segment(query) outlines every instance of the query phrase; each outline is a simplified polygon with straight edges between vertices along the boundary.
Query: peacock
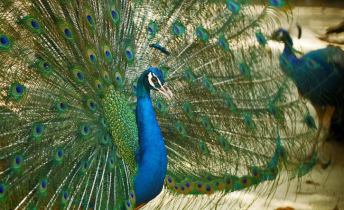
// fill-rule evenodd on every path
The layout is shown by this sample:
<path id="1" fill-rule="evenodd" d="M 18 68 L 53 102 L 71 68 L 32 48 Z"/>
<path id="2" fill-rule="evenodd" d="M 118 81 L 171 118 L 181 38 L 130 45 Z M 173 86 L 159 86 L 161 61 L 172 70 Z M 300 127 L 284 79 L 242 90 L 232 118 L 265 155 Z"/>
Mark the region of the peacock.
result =
<path id="1" fill-rule="evenodd" d="M 309 52 L 300 58 L 297 57 L 295 53 L 296 51 L 293 47 L 293 42 L 288 32 L 283 29 L 277 29 L 273 35 L 274 39 L 283 42 L 285 46 L 283 53 L 280 57 L 280 62 L 283 72 L 294 81 L 301 96 L 309 100 L 314 107 L 318 117 L 318 126 L 319 126 L 313 146 L 313 151 L 308 158 L 311 158 L 316 151 L 315 150 L 321 131 L 324 126 L 325 132 L 329 130 L 331 119 L 336 107 L 341 109 L 343 108 L 344 92 L 344 52 L 341 48 L 329 45 L 325 48 Z M 301 37 L 301 29 L 299 26 L 299 37 Z M 323 148 L 323 141 L 321 140 L 320 144 Z M 325 163 L 325 168 L 329 163 Z"/>
<path id="2" fill-rule="evenodd" d="M 270 43 L 270 33 L 279 26 L 281 19 L 291 16 L 291 6 L 288 1 L 276 0 L 131 0 L 1 0 L 0 6 L 0 209 L 138 209 L 147 204 L 148 208 L 212 209 L 225 204 L 229 208 L 236 205 L 247 206 L 263 195 L 271 196 L 278 185 L 303 176 L 315 167 L 317 154 L 312 151 L 317 128 L 304 100 L 294 94 L 295 84 L 280 71 L 279 52 Z M 239 199 L 252 192 L 256 193 L 255 199 L 245 199 L 245 205 Z M 225 199 L 232 193 L 236 193 L 237 199 Z M 298 157 L 309 155 L 313 157 L 304 161 Z M 317 65 L 311 60 L 309 65 Z"/>

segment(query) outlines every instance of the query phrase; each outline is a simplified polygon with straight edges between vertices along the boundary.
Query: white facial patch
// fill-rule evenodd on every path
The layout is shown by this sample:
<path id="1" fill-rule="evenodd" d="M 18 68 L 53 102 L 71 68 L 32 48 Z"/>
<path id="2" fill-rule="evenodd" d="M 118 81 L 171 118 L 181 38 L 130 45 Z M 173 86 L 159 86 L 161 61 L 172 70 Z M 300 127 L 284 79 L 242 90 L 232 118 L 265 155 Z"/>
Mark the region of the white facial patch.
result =
<path id="1" fill-rule="evenodd" d="M 148 75 L 148 80 L 150 84 L 153 88 L 161 93 L 169 99 L 172 99 L 170 98 L 174 95 L 172 93 L 166 85 L 163 86 L 160 81 L 159 79 L 154 73 L 150 72 Z M 156 87 L 153 81 L 152 82 L 153 75 L 157 80 L 157 81 L 160 86 L 161 87 Z"/>
<path id="2" fill-rule="evenodd" d="M 161 88 L 162 86 L 162 85 L 159 79 L 154 73 L 150 72 L 148 75 L 148 80 L 150 84 L 154 89 L 158 90 L 158 88 L 156 88 L 154 82 L 152 80 L 153 76 L 156 78 Z"/>

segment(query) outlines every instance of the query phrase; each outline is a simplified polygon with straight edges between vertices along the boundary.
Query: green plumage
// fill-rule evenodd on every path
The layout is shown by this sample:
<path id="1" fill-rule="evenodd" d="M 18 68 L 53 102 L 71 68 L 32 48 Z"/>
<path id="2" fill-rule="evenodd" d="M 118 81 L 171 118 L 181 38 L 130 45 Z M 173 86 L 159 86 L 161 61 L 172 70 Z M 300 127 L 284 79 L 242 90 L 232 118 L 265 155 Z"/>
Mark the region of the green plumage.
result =
<path id="1" fill-rule="evenodd" d="M 110 86 L 107 96 L 103 103 L 104 108 L 104 112 L 107 118 L 107 129 L 111 134 L 113 143 L 117 149 L 117 156 L 123 159 L 126 164 L 130 170 L 130 172 L 135 174 L 137 171 L 137 166 L 135 157 L 135 153 L 138 149 L 138 132 L 134 113 L 129 107 L 125 99 L 124 95 L 120 96 L 120 94 L 115 92 L 114 87 Z"/>
<path id="2" fill-rule="evenodd" d="M 163 193 L 148 209 L 166 205 L 179 207 L 178 200 L 184 194 L 190 194 L 184 205 L 188 208 L 203 200 L 201 208 L 214 208 L 222 202 L 225 194 L 237 191 L 243 196 L 250 191 L 256 191 L 260 195 L 268 194 L 285 180 L 299 177 L 309 172 L 315 165 L 314 158 L 311 162 L 302 164 L 299 158 L 310 153 L 316 129 L 315 125 L 309 125 L 309 112 L 304 101 L 296 96 L 293 82 L 286 78 L 280 70 L 279 55 L 269 45 L 267 36 L 276 28 L 283 12 L 290 16 L 287 2 L 257 0 L 221 1 L 166 1 L 40 0 L 1 0 L 0 6 L 0 204 L 4 209 L 41 208 L 66 209 L 75 208 L 114 209 L 133 208 L 136 203 L 133 180 L 137 172 L 135 153 L 139 147 L 138 131 L 135 118 L 136 106 L 137 79 L 151 64 L 156 62 L 174 96 L 171 101 L 166 100 L 158 93 L 151 93 L 153 105 L 165 143 L 168 157 L 168 168 Z M 154 43 L 164 46 L 170 53 L 168 57 L 148 46 Z M 230 200 L 229 206 L 236 204 L 236 200 Z M 199 194 L 211 195 L 206 198 Z"/>

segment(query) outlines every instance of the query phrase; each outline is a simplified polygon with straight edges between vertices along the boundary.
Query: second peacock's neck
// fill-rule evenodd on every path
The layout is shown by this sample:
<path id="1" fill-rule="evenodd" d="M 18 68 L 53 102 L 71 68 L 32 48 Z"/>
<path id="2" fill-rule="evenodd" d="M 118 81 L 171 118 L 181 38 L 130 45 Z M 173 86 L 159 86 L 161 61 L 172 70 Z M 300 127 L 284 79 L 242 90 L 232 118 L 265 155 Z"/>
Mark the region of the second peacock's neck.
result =
<path id="1" fill-rule="evenodd" d="M 293 42 L 289 34 L 287 34 L 285 40 L 284 39 L 285 47 L 283 53 L 285 56 L 290 57 L 292 56 L 295 57 L 294 52 L 293 46 Z"/>
<path id="2" fill-rule="evenodd" d="M 138 79 L 137 86 L 137 107 L 136 112 L 139 140 L 139 149 L 136 155 L 136 159 L 138 164 L 138 173 L 134 179 L 134 186 L 137 200 L 137 204 L 148 202 L 157 196 L 162 190 L 167 168 L 167 155 L 163 138 L 156 117 L 152 104 L 150 94 L 150 90 L 145 87 L 144 82 L 144 74 Z"/>

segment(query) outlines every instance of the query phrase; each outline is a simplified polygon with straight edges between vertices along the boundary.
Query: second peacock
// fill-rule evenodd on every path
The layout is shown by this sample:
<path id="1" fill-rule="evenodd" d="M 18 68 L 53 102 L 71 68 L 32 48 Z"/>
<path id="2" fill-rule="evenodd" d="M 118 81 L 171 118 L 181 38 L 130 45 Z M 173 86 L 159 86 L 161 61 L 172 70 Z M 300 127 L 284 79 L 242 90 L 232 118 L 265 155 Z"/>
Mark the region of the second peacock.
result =
<path id="1" fill-rule="evenodd" d="M 317 128 L 304 100 L 295 95 L 295 84 L 280 71 L 279 55 L 269 45 L 267 37 L 277 28 L 282 17 L 291 15 L 289 5 L 283 0 L 194 1 L 186 0 L 157 1 L 49 0 L 1 0 L 0 8 L 0 205 L 7 209 L 109 209 L 138 209 L 159 195 L 157 199 L 149 203 L 150 208 L 187 208 L 191 209 L 214 208 L 219 205 L 235 206 L 241 199 L 227 201 L 224 196 L 237 191 L 239 197 L 256 191 L 257 197 L 247 202 L 246 206 L 263 195 L 269 195 L 279 184 L 306 174 L 315 166 L 316 153 L 312 150 Z M 311 158 L 305 162 L 299 158 L 310 154 Z"/>

